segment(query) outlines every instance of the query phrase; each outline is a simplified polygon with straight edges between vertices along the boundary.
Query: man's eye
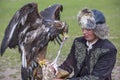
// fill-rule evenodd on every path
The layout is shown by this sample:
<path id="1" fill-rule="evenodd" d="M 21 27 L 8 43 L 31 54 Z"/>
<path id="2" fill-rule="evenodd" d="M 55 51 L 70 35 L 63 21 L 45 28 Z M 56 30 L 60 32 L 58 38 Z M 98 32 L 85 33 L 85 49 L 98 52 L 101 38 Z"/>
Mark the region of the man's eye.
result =
<path id="1" fill-rule="evenodd" d="M 92 29 L 85 29 L 88 31 L 92 31 Z"/>

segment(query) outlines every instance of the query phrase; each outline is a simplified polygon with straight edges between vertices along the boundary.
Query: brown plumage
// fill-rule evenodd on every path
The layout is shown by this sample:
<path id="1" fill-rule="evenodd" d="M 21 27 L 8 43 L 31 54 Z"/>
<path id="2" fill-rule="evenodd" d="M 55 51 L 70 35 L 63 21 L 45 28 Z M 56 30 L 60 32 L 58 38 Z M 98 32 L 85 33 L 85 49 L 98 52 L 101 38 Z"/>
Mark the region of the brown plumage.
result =
<path id="1" fill-rule="evenodd" d="M 41 76 L 38 74 L 42 74 L 40 72 L 41 66 L 38 65 L 39 61 L 41 61 L 45 58 L 48 44 L 50 41 L 57 40 L 57 42 L 60 42 L 61 40 L 59 36 L 59 34 L 63 34 L 68 32 L 68 28 L 66 23 L 62 21 L 60 21 L 60 13 L 63 9 L 63 6 L 59 4 L 56 4 L 51 6 L 40 12 L 38 12 L 37 4 L 35 3 L 29 3 L 24 6 L 15 13 L 5 31 L 5 34 L 1 44 L 0 53 L 2 55 L 8 47 L 11 48 L 16 48 L 17 45 L 19 49 L 19 51 L 21 54 L 22 66 L 21 70 L 22 80 L 34 80 L 35 78 L 35 77 L 39 80 L 41 79 Z"/>

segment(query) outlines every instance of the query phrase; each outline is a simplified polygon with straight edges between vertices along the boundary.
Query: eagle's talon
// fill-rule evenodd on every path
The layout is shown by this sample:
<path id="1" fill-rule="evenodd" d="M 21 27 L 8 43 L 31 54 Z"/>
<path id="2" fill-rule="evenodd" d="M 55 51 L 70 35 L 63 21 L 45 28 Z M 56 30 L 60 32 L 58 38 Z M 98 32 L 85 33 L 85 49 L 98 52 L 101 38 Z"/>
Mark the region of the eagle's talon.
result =
<path id="1" fill-rule="evenodd" d="M 45 59 L 41 60 L 38 60 L 38 64 L 42 67 L 45 65 L 47 65 L 47 60 Z"/>

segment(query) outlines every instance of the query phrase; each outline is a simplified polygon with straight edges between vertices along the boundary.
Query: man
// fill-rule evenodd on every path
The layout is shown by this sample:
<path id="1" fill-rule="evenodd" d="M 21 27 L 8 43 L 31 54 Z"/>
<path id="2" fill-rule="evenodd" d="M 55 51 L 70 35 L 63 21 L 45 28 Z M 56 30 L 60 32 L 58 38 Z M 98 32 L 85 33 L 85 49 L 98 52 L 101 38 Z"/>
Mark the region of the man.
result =
<path id="1" fill-rule="evenodd" d="M 81 26 L 82 32 L 83 32 L 83 36 L 75 39 L 71 48 L 71 50 L 68 56 L 64 62 L 60 65 L 58 70 L 57 77 L 59 79 L 54 79 L 57 80 L 65 80 L 66 77 L 67 79 L 70 80 L 111 80 L 111 76 L 112 70 L 115 64 L 116 60 L 116 55 L 117 51 L 114 45 L 107 39 L 108 35 L 108 27 L 107 27 L 105 18 L 102 12 L 94 9 L 95 10 L 84 9 L 83 10 L 79 12 L 77 17 L 78 19 L 78 21 Z M 73 73 L 73 75 L 71 78 L 67 78 L 71 73 Z"/>

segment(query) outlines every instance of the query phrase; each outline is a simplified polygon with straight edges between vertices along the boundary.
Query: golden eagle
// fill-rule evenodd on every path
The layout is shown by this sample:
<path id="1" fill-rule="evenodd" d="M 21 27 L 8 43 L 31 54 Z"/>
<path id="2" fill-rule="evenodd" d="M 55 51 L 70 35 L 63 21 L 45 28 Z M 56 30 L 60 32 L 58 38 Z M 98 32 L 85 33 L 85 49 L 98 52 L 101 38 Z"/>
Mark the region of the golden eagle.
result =
<path id="1" fill-rule="evenodd" d="M 43 60 L 45 59 L 48 43 L 51 41 L 57 40 L 58 43 L 61 42 L 60 34 L 62 34 L 64 37 L 64 34 L 68 32 L 68 28 L 67 24 L 63 21 L 60 21 L 60 13 L 63 9 L 63 6 L 60 4 L 55 4 L 51 6 L 50 6 L 42 11 L 38 12 L 38 8 L 37 3 L 29 3 L 25 5 L 16 12 L 10 21 L 5 31 L 4 37 L 2 41 L 0 50 L 0 54 L 3 55 L 3 54 L 8 47 L 10 48 L 14 48 L 18 47 L 20 54 L 21 52 L 21 57 L 22 63 L 21 70 L 22 80 L 36 80 L 34 79 L 40 80 L 42 79 L 40 74 L 41 67 L 38 63 Z"/>

